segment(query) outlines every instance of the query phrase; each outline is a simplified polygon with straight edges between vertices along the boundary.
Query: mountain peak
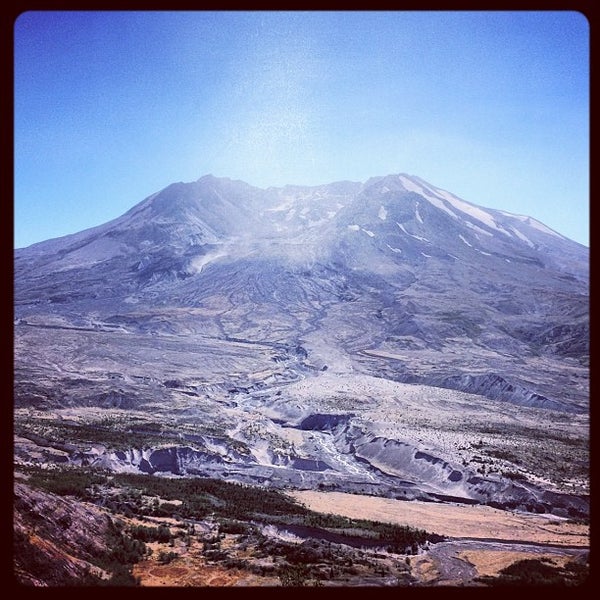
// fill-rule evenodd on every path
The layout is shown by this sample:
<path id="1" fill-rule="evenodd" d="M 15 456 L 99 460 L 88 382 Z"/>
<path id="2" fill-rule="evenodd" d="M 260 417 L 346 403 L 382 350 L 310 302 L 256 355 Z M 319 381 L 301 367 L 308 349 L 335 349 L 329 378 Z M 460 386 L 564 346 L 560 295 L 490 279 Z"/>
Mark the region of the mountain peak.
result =
<path id="1" fill-rule="evenodd" d="M 61 248 L 62 256 L 80 255 L 82 246 L 89 246 L 86 260 L 95 260 L 96 253 L 89 248 L 102 247 L 101 256 L 122 252 L 126 246 L 133 253 L 137 252 L 137 245 L 186 247 L 203 243 L 223 243 L 233 239 L 254 237 L 255 242 L 277 239 L 288 247 L 292 239 L 298 244 L 326 254 L 346 239 L 363 262 L 374 260 L 390 271 L 406 268 L 408 258 L 420 262 L 432 254 L 439 256 L 461 256 L 477 265 L 484 256 L 487 262 L 525 261 L 559 268 L 585 280 L 589 279 L 586 249 L 548 228 L 534 219 L 472 204 L 413 175 L 398 173 L 369 178 L 364 184 L 344 181 L 316 186 L 286 186 L 279 188 L 260 189 L 241 181 L 208 174 L 191 183 L 177 182 L 148 197 L 119 218 L 85 232 L 54 240 L 50 245 L 36 244 L 36 253 L 42 256 L 46 247 L 51 253 Z M 347 238 L 348 231 L 362 231 L 371 239 Z M 107 239 L 122 241 L 119 247 L 106 243 Z"/>

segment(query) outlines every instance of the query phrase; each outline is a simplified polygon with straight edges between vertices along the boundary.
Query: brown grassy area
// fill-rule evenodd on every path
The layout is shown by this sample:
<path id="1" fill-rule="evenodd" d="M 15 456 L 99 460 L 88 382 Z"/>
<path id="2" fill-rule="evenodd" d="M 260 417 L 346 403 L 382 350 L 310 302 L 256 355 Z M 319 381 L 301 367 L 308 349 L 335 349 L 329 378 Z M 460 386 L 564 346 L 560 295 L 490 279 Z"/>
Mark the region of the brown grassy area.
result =
<path id="1" fill-rule="evenodd" d="M 134 566 L 133 573 L 135 577 L 139 577 L 141 586 L 150 587 L 219 587 L 242 586 L 276 586 L 280 585 L 279 579 L 258 576 L 249 572 L 225 568 L 219 565 L 208 565 L 201 558 L 181 557 L 169 564 L 162 565 L 152 560 L 145 561 Z"/>
<path id="2" fill-rule="evenodd" d="M 290 495 L 311 509 L 320 512 L 337 514 L 353 518 L 369 519 L 411 526 L 449 537 L 470 537 L 482 539 L 491 538 L 496 539 L 585 546 L 589 545 L 589 526 L 573 523 L 547 515 L 528 515 L 499 510 L 488 506 L 478 505 L 438 504 L 416 501 L 405 501 L 335 492 L 293 491 Z"/>
<path id="3" fill-rule="evenodd" d="M 139 562 L 133 566 L 133 575 L 138 578 L 141 586 L 148 587 L 219 587 L 242 586 L 280 586 L 280 578 L 262 576 L 240 569 L 228 568 L 218 564 L 212 564 L 202 555 L 202 543 L 195 541 L 188 547 L 178 542 L 173 548 L 167 544 L 153 543 L 146 544 L 154 551 L 149 559 Z M 160 550 L 167 552 L 172 551 L 179 555 L 167 564 L 161 564 L 158 558 Z"/>
<path id="4" fill-rule="evenodd" d="M 353 518 L 369 519 L 411 526 L 450 537 L 507 540 L 585 547 L 589 546 L 589 526 L 542 515 L 528 515 L 503 511 L 486 506 L 450 504 L 437 504 L 414 501 L 404 501 L 333 492 L 296 491 L 289 494 L 311 509 L 320 512 L 337 514 Z M 562 566 L 572 558 L 573 551 L 560 548 L 548 548 L 547 552 L 516 550 L 492 548 L 488 549 L 460 549 L 460 542 L 452 553 L 455 557 L 473 566 L 477 576 L 497 576 L 502 569 L 520 560 L 527 559 L 547 559 L 556 566 Z M 429 551 L 410 558 L 411 575 L 422 585 L 465 585 L 462 581 L 445 579 L 441 574 L 440 558 Z M 466 585 L 481 585 L 471 581 Z"/>

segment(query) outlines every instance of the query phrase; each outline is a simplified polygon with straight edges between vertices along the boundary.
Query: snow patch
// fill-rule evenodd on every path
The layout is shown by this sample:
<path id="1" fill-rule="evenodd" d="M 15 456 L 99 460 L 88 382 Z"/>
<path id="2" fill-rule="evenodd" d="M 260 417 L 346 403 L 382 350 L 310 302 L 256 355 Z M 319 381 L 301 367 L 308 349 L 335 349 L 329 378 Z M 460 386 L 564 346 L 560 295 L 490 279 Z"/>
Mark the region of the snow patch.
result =
<path id="1" fill-rule="evenodd" d="M 358 225 L 352 224 L 354 225 L 348 225 L 348 229 L 354 231 L 359 231 L 361 229 L 359 225 Z"/>
<path id="2" fill-rule="evenodd" d="M 407 235 L 421 241 L 427 242 L 429 243 L 428 239 L 418 235 L 414 235 L 407 232 L 403 225 L 397 222 L 398 227 Z"/>
<path id="3" fill-rule="evenodd" d="M 419 223 L 423 224 L 423 220 L 419 212 L 419 203 L 417 202 L 415 209 L 415 214 L 416 218 Z"/>
<path id="4" fill-rule="evenodd" d="M 458 210 L 483 223 L 489 227 L 503 233 L 511 238 L 511 233 L 507 231 L 499 226 L 490 214 L 484 210 L 465 201 L 460 199 L 452 194 L 436 187 L 434 192 L 447 201 Z"/>
<path id="5" fill-rule="evenodd" d="M 542 223 L 531 217 L 524 215 L 515 214 L 504 211 L 498 211 L 502 214 L 508 217 L 517 219 L 529 226 L 535 229 L 562 239 L 568 239 L 549 228 Z"/>
<path id="6" fill-rule="evenodd" d="M 470 228 L 478 232 L 479 233 L 486 235 L 493 238 L 493 234 L 490 232 L 481 228 L 476 225 L 475 225 L 469 221 L 464 221 L 465 225 Z"/>
<path id="7" fill-rule="evenodd" d="M 367 230 L 363 228 L 362 231 L 366 233 L 370 237 L 374 237 L 375 235 L 375 233 L 369 230 Z"/>
<path id="8" fill-rule="evenodd" d="M 286 542 L 294 543 L 298 544 L 304 541 L 301 537 L 295 535 L 284 529 L 280 529 L 274 525 L 265 525 L 259 526 L 261 533 L 265 536 L 271 538 L 276 538 Z"/>
<path id="9" fill-rule="evenodd" d="M 388 248 L 392 251 L 396 253 L 401 253 L 402 251 L 401 249 L 392 247 L 388 244 L 386 244 Z"/>
<path id="10" fill-rule="evenodd" d="M 434 197 L 427 194 L 423 191 L 422 196 L 426 198 L 429 202 L 438 208 L 442 210 L 454 218 L 458 219 L 458 216 L 452 211 L 446 207 L 442 200 Z"/>
<path id="11" fill-rule="evenodd" d="M 378 214 L 379 219 L 384 220 L 386 220 L 387 216 L 387 211 L 385 207 L 383 206 L 382 205 L 379 209 Z"/>
<path id="12" fill-rule="evenodd" d="M 422 195 L 424 191 L 423 188 L 407 178 L 400 174 L 399 179 L 403 186 L 407 191 L 411 191 Z"/>
<path id="13" fill-rule="evenodd" d="M 511 226 L 511 231 L 520 239 L 531 247 L 534 247 L 534 245 L 526 236 L 516 229 L 512 227 Z"/>
<path id="14" fill-rule="evenodd" d="M 400 180 L 404 188 L 408 191 L 414 192 L 422 196 L 437 208 L 442 210 L 454 218 L 458 218 L 454 212 L 447 208 L 442 200 L 429 193 L 422 187 L 403 176 L 400 176 Z"/>
<path id="15" fill-rule="evenodd" d="M 467 246 L 472 247 L 473 247 L 471 243 L 470 243 L 460 234 L 459 233 L 459 237 Z"/>
<path id="16" fill-rule="evenodd" d="M 433 256 L 427 254 L 423 252 L 420 253 L 425 257 L 430 258 Z"/>
<path id="17" fill-rule="evenodd" d="M 538 230 L 562 239 L 568 239 L 544 225 L 540 222 L 530 217 L 528 217 L 526 221 L 525 220 L 526 224 Z"/>

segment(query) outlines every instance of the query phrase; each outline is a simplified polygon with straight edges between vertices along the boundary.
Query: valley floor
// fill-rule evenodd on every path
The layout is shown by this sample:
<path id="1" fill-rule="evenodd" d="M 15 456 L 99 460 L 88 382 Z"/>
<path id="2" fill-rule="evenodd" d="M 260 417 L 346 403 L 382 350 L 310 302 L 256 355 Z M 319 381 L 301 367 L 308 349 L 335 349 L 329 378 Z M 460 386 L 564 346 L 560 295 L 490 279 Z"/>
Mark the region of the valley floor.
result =
<path id="1" fill-rule="evenodd" d="M 486 585 L 480 578 L 500 576 L 502 570 L 519 561 L 536 560 L 556 568 L 564 568 L 570 561 L 585 560 L 589 547 L 589 526 L 555 517 L 513 513 L 484 506 L 471 506 L 441 503 L 435 504 L 416 501 L 403 501 L 333 492 L 298 491 L 288 494 L 314 511 L 387 522 L 434 530 L 450 539 L 429 546 L 425 551 L 405 559 L 413 586 L 421 587 L 456 586 L 478 587 Z M 281 585 L 280 578 L 255 574 L 242 569 L 228 568 L 222 564 L 207 562 L 199 548 L 182 546 L 175 561 L 169 564 L 160 564 L 154 558 L 136 564 L 133 571 L 141 586 L 158 587 L 192 586 L 197 587 L 268 587 Z M 367 579 L 355 579 L 345 584 L 339 581 L 320 584 L 326 586 L 391 585 L 382 580 L 379 584 Z M 235 540 L 224 541 L 222 548 L 234 551 Z M 283 532 L 274 535 L 284 539 L 294 539 Z"/>
<path id="2" fill-rule="evenodd" d="M 354 518 L 370 519 L 432 530 L 451 539 L 431 546 L 426 552 L 410 558 L 411 573 L 416 585 L 435 586 L 475 585 L 478 577 L 497 577 L 502 570 L 519 561 L 536 559 L 555 566 L 563 566 L 574 558 L 585 556 L 589 549 L 589 525 L 549 515 L 536 515 L 498 510 L 488 506 L 406 501 L 334 492 L 307 491 L 293 491 L 290 495 L 311 510 Z"/>
<path id="3" fill-rule="evenodd" d="M 508 540 L 518 542 L 567 546 L 585 546 L 589 544 L 589 526 L 546 514 L 542 515 L 504 511 L 483 505 L 476 505 L 406 501 L 337 492 L 324 492 L 303 490 L 289 493 L 292 497 L 310 509 L 319 512 L 336 514 L 352 518 L 360 518 L 393 523 L 434 531 L 440 535 L 456 538 L 470 538 L 480 540 Z"/>

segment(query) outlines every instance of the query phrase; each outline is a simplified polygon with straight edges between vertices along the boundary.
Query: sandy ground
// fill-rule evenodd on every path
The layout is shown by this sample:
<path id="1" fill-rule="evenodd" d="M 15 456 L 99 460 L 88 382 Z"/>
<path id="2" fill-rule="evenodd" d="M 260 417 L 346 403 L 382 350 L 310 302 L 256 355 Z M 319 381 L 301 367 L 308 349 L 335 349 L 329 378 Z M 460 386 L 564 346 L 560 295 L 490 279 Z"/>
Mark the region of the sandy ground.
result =
<path id="1" fill-rule="evenodd" d="M 337 514 L 353 518 L 360 518 L 407 525 L 450 537 L 464 537 L 482 539 L 510 540 L 553 544 L 589 546 L 589 526 L 580 524 L 569 523 L 565 520 L 546 515 L 529 515 L 504 511 L 480 505 L 438 504 L 416 501 L 405 501 L 335 492 L 296 491 L 289 494 L 312 510 L 320 512 Z"/>

